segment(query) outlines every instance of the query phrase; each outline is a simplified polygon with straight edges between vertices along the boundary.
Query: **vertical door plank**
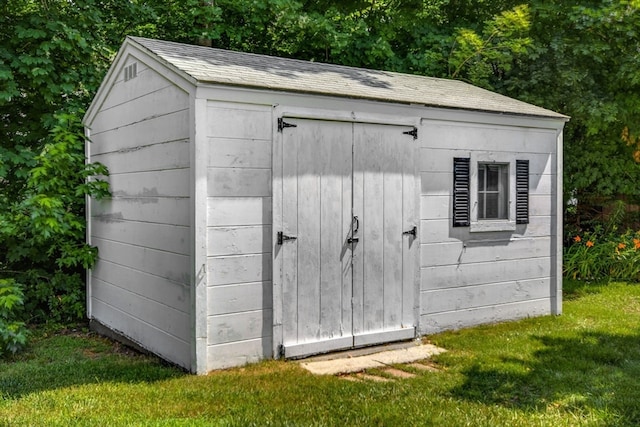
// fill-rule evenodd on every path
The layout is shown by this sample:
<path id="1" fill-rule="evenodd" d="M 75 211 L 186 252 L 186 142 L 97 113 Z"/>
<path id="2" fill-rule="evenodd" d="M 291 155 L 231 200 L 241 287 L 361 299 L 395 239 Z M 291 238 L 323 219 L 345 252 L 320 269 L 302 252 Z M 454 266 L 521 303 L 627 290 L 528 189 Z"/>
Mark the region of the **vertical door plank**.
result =
<path id="1" fill-rule="evenodd" d="M 298 164 L 297 155 L 300 138 L 295 132 L 295 128 L 283 128 L 282 145 L 282 229 L 284 234 L 296 236 L 298 232 L 297 226 L 298 216 L 297 208 L 298 204 L 297 195 Z M 280 250 L 282 261 L 282 316 L 283 344 L 295 343 L 298 339 L 297 328 L 298 320 L 297 316 L 298 310 L 297 241 L 289 241 L 273 250 Z"/>
<path id="2" fill-rule="evenodd" d="M 385 161 L 381 172 L 383 177 L 384 189 L 382 196 L 382 201 L 384 217 L 383 231 L 384 235 L 383 275 L 384 283 L 384 329 L 389 330 L 400 328 L 402 322 L 403 284 L 402 253 L 404 240 L 403 231 L 403 194 L 404 148 L 403 140 L 410 138 L 402 134 L 400 128 L 391 126 L 377 126 L 376 139 L 380 145 Z"/>
<path id="3" fill-rule="evenodd" d="M 298 206 L 298 232 L 297 236 L 298 262 L 298 342 L 308 342 L 318 340 L 320 336 L 320 307 L 321 235 L 320 192 L 321 168 L 319 152 L 322 135 L 312 124 L 305 121 L 299 125 L 295 132 L 299 138 L 298 153 L 298 184 L 297 188 Z"/>
<path id="4" fill-rule="evenodd" d="M 315 133 L 322 135 L 322 139 L 317 150 L 316 156 L 319 160 L 321 173 L 320 206 L 320 233 L 321 250 L 320 257 L 321 261 L 320 282 L 320 334 L 322 339 L 332 338 L 342 336 L 344 331 L 343 320 L 343 289 L 347 284 L 350 289 L 350 279 L 343 276 L 343 261 L 350 259 L 350 254 L 343 253 L 346 237 L 344 224 L 350 222 L 351 208 L 350 191 L 344 199 L 343 187 L 345 179 L 350 181 L 351 171 L 351 124 L 339 122 L 330 123 L 323 123 Z M 348 330 L 345 335 L 350 335 L 352 331 Z"/>
<path id="5" fill-rule="evenodd" d="M 419 229 L 416 236 L 407 235 L 403 236 L 402 251 L 402 327 L 417 327 L 419 292 Z M 402 176 L 403 185 L 402 190 L 403 216 L 402 214 L 403 231 L 407 231 L 420 224 L 418 213 L 420 194 L 417 182 L 417 156 L 419 144 L 407 135 L 403 135 L 402 162 L 404 166 Z"/>
<path id="6" fill-rule="evenodd" d="M 289 283 L 283 302 L 283 312 L 288 313 L 285 329 L 285 345 L 300 344 L 351 335 L 351 279 L 350 262 L 351 253 L 345 250 L 347 233 L 351 218 L 351 172 L 352 168 L 351 151 L 351 124 L 346 123 L 288 119 L 289 122 L 298 124 L 297 128 L 285 128 L 284 160 L 285 178 L 296 183 L 283 190 L 283 216 L 296 223 L 288 226 L 287 230 L 296 230 L 294 242 L 284 242 L 283 251 L 297 251 L 296 260 L 283 267 L 285 276 L 295 269 L 295 283 Z M 286 162 L 295 157 L 295 166 Z"/>
<path id="7" fill-rule="evenodd" d="M 364 309 L 365 311 L 364 302 L 364 270 L 365 266 L 364 261 L 363 247 L 364 241 L 364 229 L 367 219 L 364 214 L 365 199 L 364 198 L 364 187 L 365 171 L 363 166 L 359 164 L 357 159 L 361 157 L 362 146 L 361 126 L 356 124 L 353 127 L 353 168 L 352 176 L 353 192 L 352 198 L 353 202 L 353 215 L 358 217 L 359 223 L 359 229 L 357 236 L 361 241 L 349 246 L 349 250 L 352 254 L 352 275 L 353 279 L 352 288 L 352 330 L 354 335 L 358 335 L 364 333 Z"/>
<path id="8" fill-rule="evenodd" d="M 358 215 L 360 219 L 360 240 L 354 248 L 354 259 L 363 258 L 362 266 L 358 265 L 358 282 L 362 283 L 362 311 L 363 320 L 361 332 L 365 332 L 383 330 L 384 320 L 384 215 L 383 203 L 384 183 L 382 171 L 384 159 L 383 145 L 376 141 L 376 136 L 372 129 L 373 125 L 354 124 L 354 171 L 362 174 L 361 187 L 354 187 L 354 192 L 362 191 L 362 203 L 359 207 L 360 215 L 354 209 L 354 215 Z"/>

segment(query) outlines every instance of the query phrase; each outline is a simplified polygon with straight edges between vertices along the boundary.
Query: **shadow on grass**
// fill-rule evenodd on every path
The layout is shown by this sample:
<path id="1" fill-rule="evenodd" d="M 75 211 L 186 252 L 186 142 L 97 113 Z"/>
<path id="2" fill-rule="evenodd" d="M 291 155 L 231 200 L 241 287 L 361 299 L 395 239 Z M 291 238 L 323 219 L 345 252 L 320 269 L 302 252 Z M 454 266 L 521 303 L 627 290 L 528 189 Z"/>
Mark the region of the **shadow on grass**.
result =
<path id="1" fill-rule="evenodd" d="M 171 366 L 155 357 L 144 355 L 105 338 L 91 333 L 79 333 L 69 334 L 64 333 L 46 337 L 36 337 L 26 351 L 8 360 L 0 360 L 0 399 L 16 399 L 32 393 L 69 387 L 109 382 L 126 383 L 147 383 L 179 377 L 186 374 L 181 369 Z"/>
<path id="2" fill-rule="evenodd" d="M 565 278 L 563 281 L 563 299 L 566 301 L 576 300 L 586 295 L 597 294 L 610 285 L 610 281 L 606 280 L 592 281 L 586 281 L 569 279 Z"/>
<path id="3" fill-rule="evenodd" d="M 488 368 L 475 364 L 462 372 L 466 377 L 463 384 L 451 391 L 456 397 L 485 404 L 499 405 L 529 411 L 564 410 L 578 416 L 596 412 L 609 426 L 640 426 L 640 335 L 617 335 L 593 332 L 586 332 L 572 338 L 541 336 L 536 337 L 545 347 L 534 353 L 532 360 L 503 358 L 500 368 Z"/>

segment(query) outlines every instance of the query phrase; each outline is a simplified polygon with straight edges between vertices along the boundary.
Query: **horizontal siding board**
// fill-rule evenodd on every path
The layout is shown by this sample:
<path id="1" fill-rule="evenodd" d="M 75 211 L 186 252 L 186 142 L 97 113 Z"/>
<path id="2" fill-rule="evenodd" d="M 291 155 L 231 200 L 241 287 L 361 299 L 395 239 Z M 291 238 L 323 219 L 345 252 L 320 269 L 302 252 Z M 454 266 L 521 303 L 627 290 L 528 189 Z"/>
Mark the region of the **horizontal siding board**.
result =
<path id="1" fill-rule="evenodd" d="M 422 292 L 420 296 L 420 305 L 422 313 L 427 314 L 452 311 L 458 311 L 481 307 L 531 300 L 550 298 L 550 278 L 544 278 L 538 279 L 488 284 L 470 287 L 435 290 Z"/>
<path id="2" fill-rule="evenodd" d="M 182 312 L 186 314 L 190 311 L 189 296 L 189 287 L 185 284 L 169 280 L 169 279 L 157 276 L 129 267 L 104 260 L 98 260 L 92 271 L 92 277 L 97 280 L 136 294 L 142 297 Z"/>
<path id="3" fill-rule="evenodd" d="M 432 188 L 432 193 L 423 193 L 420 197 L 420 212 L 421 218 L 427 220 L 452 218 L 453 197 L 451 195 L 451 181 L 446 188 L 440 189 Z M 551 202 L 554 197 L 549 190 L 550 181 L 549 176 L 545 175 L 545 179 L 539 183 L 539 187 L 530 189 L 530 216 L 550 215 L 556 212 L 551 212 Z M 422 174 L 439 177 L 445 175 L 452 180 L 452 175 L 448 174 Z M 478 195 L 472 195 L 472 200 L 476 199 Z"/>
<path id="4" fill-rule="evenodd" d="M 207 367 L 210 369 L 223 369 L 231 367 L 241 366 L 250 363 L 254 363 L 266 358 L 272 358 L 272 341 L 271 337 L 262 337 L 257 339 L 207 346 Z"/>
<path id="5" fill-rule="evenodd" d="M 209 153 L 208 166 L 213 167 L 255 168 L 262 168 L 267 169 L 271 168 L 272 162 L 271 139 L 237 139 L 215 138 L 209 138 Z"/>
<path id="6" fill-rule="evenodd" d="M 254 283 L 246 283 L 223 286 L 213 286 L 208 288 L 207 295 L 207 301 L 208 313 L 211 315 L 217 315 L 259 310 L 272 308 L 272 282 L 256 282 Z"/>
<path id="7" fill-rule="evenodd" d="M 453 311 L 434 314 L 424 314 L 420 316 L 420 334 L 434 334 L 445 330 L 460 329 L 474 325 L 492 323 L 550 314 L 550 300 L 545 298 L 543 299 L 526 301 L 483 307 L 459 311 Z"/>
<path id="8" fill-rule="evenodd" d="M 186 168 L 183 169 L 170 169 L 157 171 L 143 172 L 137 172 L 117 174 L 104 178 L 110 185 L 112 196 L 117 197 L 127 197 L 131 198 L 146 197 L 190 197 L 190 170 Z"/>
<path id="9" fill-rule="evenodd" d="M 548 130 L 528 128 L 523 127 L 475 125 L 453 122 L 437 124 L 432 122 L 426 124 L 425 129 L 430 137 L 423 139 L 424 148 L 463 150 L 469 150 L 470 147 L 490 151 L 526 153 L 549 153 L 555 151 L 557 141 L 555 130 Z"/>
<path id="10" fill-rule="evenodd" d="M 442 266 L 428 267 L 421 268 L 421 291 L 428 290 L 461 287 L 501 282 L 526 280 L 549 277 L 551 273 L 551 257 L 497 261 L 491 262 Z"/>
<path id="11" fill-rule="evenodd" d="M 213 197 L 227 197 L 231 196 L 246 197 L 267 197 L 271 196 L 271 169 L 229 168 L 208 168 L 208 196 Z"/>
<path id="12" fill-rule="evenodd" d="M 446 173 L 452 171 L 453 164 L 452 160 L 455 156 L 463 158 L 469 157 L 471 152 L 475 151 L 485 153 L 488 151 L 484 149 L 473 150 L 429 149 L 423 148 L 419 150 L 419 171 L 429 173 Z M 542 154 L 528 154 L 518 153 L 522 159 L 530 159 L 530 173 L 538 175 L 552 175 L 552 160 L 554 156 L 548 153 Z M 500 151 L 496 153 L 504 153 Z"/>
<path id="13" fill-rule="evenodd" d="M 453 179 L 453 174 L 451 171 L 443 172 L 424 171 L 420 173 L 421 189 L 421 195 L 425 196 L 443 196 L 451 194 Z M 531 178 L 530 180 L 531 184 L 530 192 L 533 194 L 552 194 L 552 189 L 555 184 L 556 176 L 547 174 L 543 175 L 539 174 L 530 174 Z"/>
<path id="14" fill-rule="evenodd" d="M 529 194 L 529 216 L 550 216 L 556 214 L 556 209 L 552 209 L 553 206 L 554 208 L 556 196 L 549 195 L 535 194 Z"/>
<path id="15" fill-rule="evenodd" d="M 229 105 L 218 107 L 210 105 L 207 110 L 207 136 L 212 137 L 238 139 L 270 139 L 272 134 L 272 116 L 271 107 L 267 106 L 242 106 L 238 105 L 234 109 Z"/>
<path id="16" fill-rule="evenodd" d="M 420 173 L 421 191 L 421 195 L 434 196 L 451 196 L 453 180 L 453 174 L 452 169 L 444 172 L 434 172 L 432 171 Z"/>
<path id="17" fill-rule="evenodd" d="M 99 200 L 91 199 L 91 210 L 93 218 L 103 218 L 107 220 L 119 220 L 157 223 L 184 226 L 190 226 L 190 198 L 145 197 L 140 198 L 116 198 Z"/>
<path id="18" fill-rule="evenodd" d="M 94 238 L 92 244 L 99 248 L 99 259 L 106 261 L 166 279 L 173 282 L 181 283 L 186 285 L 190 285 L 190 258 L 184 255 L 152 249 L 145 247 L 127 244 L 104 239 Z M 186 299 L 189 297 L 181 295 Z"/>
<path id="19" fill-rule="evenodd" d="M 452 218 L 453 212 L 453 196 L 449 195 L 429 195 L 429 196 L 420 196 L 420 218 L 427 220 L 442 219 L 448 219 Z"/>
<path id="20" fill-rule="evenodd" d="M 91 227 L 92 238 L 102 238 L 129 244 L 142 246 L 154 249 L 186 255 L 190 255 L 190 236 L 188 227 L 180 227 L 171 225 L 139 222 L 124 221 L 102 220 L 93 217 Z"/>
<path id="21" fill-rule="evenodd" d="M 208 199 L 207 222 L 209 226 L 234 226 L 257 225 L 270 225 L 272 222 L 272 201 L 271 197 L 216 197 Z"/>
<path id="22" fill-rule="evenodd" d="M 131 292 L 127 289 L 115 286 L 103 281 L 96 280 L 92 287 L 92 299 L 101 301 L 145 323 L 152 325 L 181 340 L 188 342 L 190 337 L 190 315 L 182 311 L 176 310 L 138 294 Z"/>
<path id="23" fill-rule="evenodd" d="M 116 108 L 112 108 L 100 111 L 96 116 L 92 124 L 91 129 L 92 133 L 98 133 L 119 128 L 120 127 L 162 116 L 172 112 L 185 109 L 189 107 L 189 95 L 176 86 L 171 85 L 131 100 L 125 103 L 121 104 Z"/>
<path id="24" fill-rule="evenodd" d="M 92 155 L 91 162 L 99 162 L 105 165 L 109 170 L 110 174 L 114 174 L 172 169 L 188 168 L 190 164 L 189 140 L 182 140 L 152 145 L 150 146 L 137 147 L 129 151 L 121 151 L 103 154 Z"/>
<path id="25" fill-rule="evenodd" d="M 130 150 L 136 147 L 142 147 L 165 142 L 188 139 L 190 134 L 189 123 L 189 109 L 182 110 L 174 111 L 167 113 L 167 114 L 100 133 L 91 132 L 91 139 L 90 148 L 93 155 L 124 150 Z"/>
<path id="26" fill-rule="evenodd" d="M 523 238 L 506 238 L 499 240 L 484 240 L 480 239 L 470 242 L 456 241 L 444 243 L 422 244 L 420 248 L 420 267 L 455 265 L 466 263 L 477 263 L 504 260 L 512 260 L 533 258 L 550 256 L 552 241 L 550 237 Z"/>
<path id="27" fill-rule="evenodd" d="M 266 225 L 264 226 L 224 227 L 210 227 L 207 231 L 207 256 L 233 255 L 265 253 L 272 251 L 272 230 L 271 226 Z"/>
<path id="28" fill-rule="evenodd" d="M 207 262 L 208 270 L 208 283 L 212 286 L 230 284 L 254 282 L 263 282 L 272 280 L 272 258 L 270 253 L 262 254 L 233 256 L 215 257 L 210 257 Z"/>
<path id="29" fill-rule="evenodd" d="M 134 62 L 137 62 L 137 76 L 130 80 L 124 82 L 124 67 L 121 68 L 119 77 L 110 88 L 109 93 L 105 101 L 101 107 L 104 110 L 126 103 L 128 101 L 165 88 L 173 84 L 160 74 L 149 68 L 139 61 L 131 61 L 124 66 Z"/>
<path id="30" fill-rule="evenodd" d="M 476 240 L 496 240 L 505 239 L 505 236 L 524 237 L 524 238 L 537 237 L 554 236 L 556 232 L 551 226 L 551 217 L 547 216 L 532 216 L 529 224 L 518 225 L 515 232 L 479 232 L 481 233 L 470 232 L 468 227 L 462 227 L 452 228 L 450 219 L 425 220 L 421 220 L 419 230 L 421 243 L 434 243 Z"/>
<path id="31" fill-rule="evenodd" d="M 221 344 L 225 343 L 250 340 L 272 335 L 272 309 L 262 310 L 238 313 L 213 316 L 208 317 L 208 327 L 207 336 L 209 345 Z"/>
<path id="32" fill-rule="evenodd" d="M 92 312 L 93 318 L 116 332 L 138 344 L 142 347 L 174 363 L 187 369 L 190 369 L 191 357 L 191 352 L 189 343 L 174 336 L 168 334 L 164 331 L 152 325 L 148 324 L 129 314 L 121 311 L 99 300 L 92 300 Z"/>

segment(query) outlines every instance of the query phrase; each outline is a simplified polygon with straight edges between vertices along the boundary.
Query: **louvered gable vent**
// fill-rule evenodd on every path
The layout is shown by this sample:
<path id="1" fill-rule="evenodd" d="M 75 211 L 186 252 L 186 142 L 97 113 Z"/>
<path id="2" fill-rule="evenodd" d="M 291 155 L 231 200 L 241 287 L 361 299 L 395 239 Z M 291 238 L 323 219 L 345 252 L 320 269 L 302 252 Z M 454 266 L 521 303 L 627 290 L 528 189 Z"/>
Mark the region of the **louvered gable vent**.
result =
<path id="1" fill-rule="evenodd" d="M 454 160 L 454 171 L 453 216 L 453 226 L 457 227 L 470 226 L 470 158 L 460 158 L 456 157 Z"/>
<path id="2" fill-rule="evenodd" d="M 529 224 L 529 160 L 516 160 L 516 224 Z"/>

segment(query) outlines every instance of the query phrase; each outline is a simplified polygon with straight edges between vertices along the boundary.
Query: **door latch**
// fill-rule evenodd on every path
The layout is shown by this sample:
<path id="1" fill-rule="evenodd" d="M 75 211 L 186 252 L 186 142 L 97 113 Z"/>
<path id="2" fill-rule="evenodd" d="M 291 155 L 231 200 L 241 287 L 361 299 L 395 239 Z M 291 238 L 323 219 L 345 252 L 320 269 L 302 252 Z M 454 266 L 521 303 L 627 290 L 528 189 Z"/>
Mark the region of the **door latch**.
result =
<path id="1" fill-rule="evenodd" d="M 358 242 L 360 238 L 354 235 L 358 232 L 360 223 L 359 222 L 358 216 L 354 216 L 352 220 L 352 233 L 351 231 L 352 236 L 351 237 L 347 239 L 347 243 L 351 243 Z"/>
<path id="2" fill-rule="evenodd" d="M 297 238 L 296 236 L 292 236 L 284 235 L 285 234 L 281 231 L 278 231 L 280 232 L 277 232 L 277 243 L 278 245 L 282 245 L 284 242 L 285 241 L 292 240 L 296 240 Z"/>
<path id="3" fill-rule="evenodd" d="M 403 235 L 412 235 L 415 239 L 417 236 L 417 226 L 414 226 L 411 230 L 403 232 Z"/>

